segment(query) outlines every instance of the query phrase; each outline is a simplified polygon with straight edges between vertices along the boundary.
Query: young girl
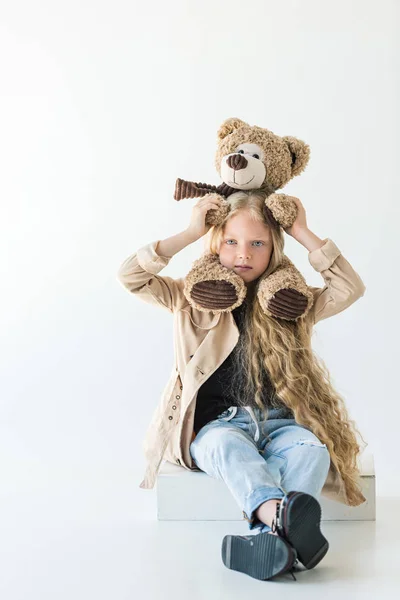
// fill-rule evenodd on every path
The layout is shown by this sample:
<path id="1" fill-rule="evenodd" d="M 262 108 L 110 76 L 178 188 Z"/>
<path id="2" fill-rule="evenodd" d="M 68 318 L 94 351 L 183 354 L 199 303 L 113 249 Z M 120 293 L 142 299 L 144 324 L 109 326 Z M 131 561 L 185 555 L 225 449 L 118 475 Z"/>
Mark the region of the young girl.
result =
<path id="1" fill-rule="evenodd" d="M 211 476 L 223 480 L 243 511 L 250 528 L 258 530 L 259 535 L 224 537 L 221 550 L 223 563 L 228 567 L 265 581 L 292 569 L 299 559 L 306 568 L 316 567 L 330 546 L 320 530 L 321 507 L 318 500 L 333 463 L 345 483 L 347 504 L 356 505 L 365 500 L 358 486 L 357 455 L 360 451 L 353 420 L 349 420 L 344 401 L 331 385 L 328 371 L 316 358 L 311 347 L 312 327 L 317 321 L 342 311 L 365 293 L 365 285 L 331 240 L 322 240 L 308 229 L 305 211 L 300 201 L 296 199 L 298 214 L 295 222 L 286 232 L 308 249 L 313 266 L 321 265 L 327 285 L 323 288 L 314 288 L 314 305 L 307 315 L 294 321 L 266 316 L 257 299 L 257 284 L 262 275 L 272 273 L 283 259 L 284 233 L 265 205 L 265 195 L 251 191 L 234 193 L 228 199 L 231 209 L 224 222 L 211 228 L 204 223 L 207 212 L 218 208 L 222 200 L 213 193 L 201 198 L 193 209 L 191 223 L 183 238 L 179 234 L 153 245 L 157 256 L 166 260 L 190 242 L 199 239 L 210 229 L 205 250 L 219 256 L 220 263 L 242 277 L 247 289 L 245 301 L 231 312 L 241 335 L 231 353 L 202 383 L 197 391 L 190 455 L 197 467 Z M 174 310 L 183 310 L 185 302 L 181 280 L 156 277 L 150 297 Z M 119 269 L 119 280 L 133 293 L 144 289 L 145 274 L 134 254 Z M 154 422 L 161 421 L 159 411 Z"/>

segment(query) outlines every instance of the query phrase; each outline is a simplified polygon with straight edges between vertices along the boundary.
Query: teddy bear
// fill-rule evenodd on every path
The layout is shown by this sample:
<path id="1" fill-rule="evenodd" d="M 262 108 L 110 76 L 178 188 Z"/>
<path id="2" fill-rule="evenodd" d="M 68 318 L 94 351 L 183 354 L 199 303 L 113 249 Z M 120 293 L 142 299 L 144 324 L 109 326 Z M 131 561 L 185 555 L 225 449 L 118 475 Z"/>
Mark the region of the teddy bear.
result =
<path id="1" fill-rule="evenodd" d="M 310 152 L 309 146 L 303 141 L 291 136 L 280 137 L 268 129 L 250 125 L 238 118 L 229 118 L 223 122 L 218 131 L 215 165 L 222 182 L 219 186 L 176 179 L 174 199 L 195 198 L 215 193 L 222 199 L 221 207 L 207 211 L 205 223 L 209 225 L 219 225 L 229 213 L 230 207 L 227 197 L 239 190 L 255 190 L 264 192 L 266 196 L 264 209 L 278 226 L 289 228 L 297 217 L 297 207 L 292 196 L 275 193 L 294 177 L 303 172 L 309 160 Z M 223 266 L 216 255 L 206 253 L 195 261 L 184 282 L 184 293 L 189 303 L 200 311 L 229 312 L 241 305 L 246 295 L 247 289 L 243 280 L 234 270 Z M 269 276 L 261 276 L 257 288 L 257 296 L 264 313 L 271 317 L 294 321 L 307 314 L 313 303 L 313 295 L 303 276 L 285 254 L 282 262 Z"/>

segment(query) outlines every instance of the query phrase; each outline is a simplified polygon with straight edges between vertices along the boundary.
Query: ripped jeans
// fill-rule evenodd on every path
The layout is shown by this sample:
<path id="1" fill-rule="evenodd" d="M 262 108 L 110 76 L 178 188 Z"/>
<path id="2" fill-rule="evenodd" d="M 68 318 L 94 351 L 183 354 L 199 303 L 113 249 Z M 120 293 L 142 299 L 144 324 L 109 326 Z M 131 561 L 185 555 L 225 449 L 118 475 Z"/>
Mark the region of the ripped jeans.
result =
<path id="1" fill-rule="evenodd" d="M 270 526 L 263 523 L 256 517 L 255 511 L 264 502 L 276 498 L 281 500 L 288 491 L 302 491 L 314 496 L 318 500 L 329 471 L 330 457 L 327 447 L 306 427 L 297 423 L 294 418 L 278 418 L 286 409 L 270 408 L 267 420 L 261 420 L 261 410 L 257 408 L 232 406 L 202 427 L 190 446 L 190 453 L 197 467 L 214 478 L 223 479 L 243 512 L 243 516 L 249 525 L 249 529 L 259 528 L 258 533 L 270 531 Z"/>

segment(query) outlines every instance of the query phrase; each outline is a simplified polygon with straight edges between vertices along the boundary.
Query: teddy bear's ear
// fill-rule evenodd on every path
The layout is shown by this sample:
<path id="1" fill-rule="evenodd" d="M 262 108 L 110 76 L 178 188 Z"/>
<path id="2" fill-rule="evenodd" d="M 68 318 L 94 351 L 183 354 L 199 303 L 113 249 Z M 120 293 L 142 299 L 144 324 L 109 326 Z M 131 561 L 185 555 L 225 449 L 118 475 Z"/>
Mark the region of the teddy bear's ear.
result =
<path id="1" fill-rule="evenodd" d="M 300 174 L 305 168 L 308 163 L 310 155 L 310 147 L 303 141 L 294 137 L 290 136 L 285 136 L 282 138 L 286 143 L 292 156 L 292 176 L 296 176 Z"/>
<path id="2" fill-rule="evenodd" d="M 229 134 L 240 127 L 245 126 L 250 126 L 240 119 L 234 117 L 228 119 L 223 122 L 218 131 L 217 135 L 218 139 L 222 140 Z"/>

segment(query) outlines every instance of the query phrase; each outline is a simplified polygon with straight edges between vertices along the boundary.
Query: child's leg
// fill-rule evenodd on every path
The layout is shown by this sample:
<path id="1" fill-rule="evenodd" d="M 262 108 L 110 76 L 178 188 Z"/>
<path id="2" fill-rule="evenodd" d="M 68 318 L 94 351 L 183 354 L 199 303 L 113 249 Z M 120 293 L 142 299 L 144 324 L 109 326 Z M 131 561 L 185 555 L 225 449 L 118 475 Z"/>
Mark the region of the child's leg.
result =
<path id="1" fill-rule="evenodd" d="M 260 505 L 270 500 L 283 498 L 284 494 L 271 473 L 265 460 L 259 451 L 252 437 L 244 428 L 240 428 L 226 421 L 213 420 L 202 428 L 190 446 L 190 453 L 197 466 L 209 475 L 218 479 L 223 479 L 237 502 L 242 509 L 244 518 L 248 521 L 250 529 L 265 525 L 255 514 Z"/>
<path id="2" fill-rule="evenodd" d="M 270 434 L 270 440 L 262 449 L 262 455 L 276 479 L 280 475 L 280 486 L 285 493 L 291 491 L 300 491 L 308 493 L 318 499 L 328 474 L 330 463 L 330 457 L 327 447 L 310 431 L 297 425 L 288 425 L 277 429 Z"/>
<path id="3" fill-rule="evenodd" d="M 262 528 L 261 526 L 260 534 L 261 533 L 267 532 L 272 534 L 273 533 L 271 529 L 272 523 L 276 516 L 277 506 L 281 502 L 281 498 L 277 499 L 269 500 L 261 504 L 256 511 L 256 516 L 261 522 L 265 524 Z M 277 532 L 274 534 L 277 535 Z"/>

